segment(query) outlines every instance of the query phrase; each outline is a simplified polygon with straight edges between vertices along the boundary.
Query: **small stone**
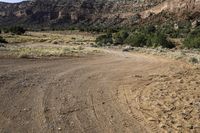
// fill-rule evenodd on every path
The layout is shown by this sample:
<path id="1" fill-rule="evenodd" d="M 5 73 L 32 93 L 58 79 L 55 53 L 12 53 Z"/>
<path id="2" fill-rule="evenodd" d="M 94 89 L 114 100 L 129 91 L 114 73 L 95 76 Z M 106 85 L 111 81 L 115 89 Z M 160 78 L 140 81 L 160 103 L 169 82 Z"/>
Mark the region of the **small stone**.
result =
<path id="1" fill-rule="evenodd" d="M 199 128 L 200 128 L 200 125 L 194 125 L 194 129 Z"/>
<path id="2" fill-rule="evenodd" d="M 128 110 L 128 113 L 131 114 L 131 110 Z"/>
<path id="3" fill-rule="evenodd" d="M 200 22 L 197 20 L 193 21 L 191 24 L 192 28 L 195 28 L 200 25 Z"/>
<path id="4" fill-rule="evenodd" d="M 151 117 L 147 119 L 150 121 L 155 121 L 157 120 Z"/>
<path id="5" fill-rule="evenodd" d="M 178 80 L 179 83 L 184 83 L 183 79 L 179 79 L 181 80 Z"/>
<path id="6" fill-rule="evenodd" d="M 59 126 L 58 130 L 61 131 L 62 130 Z"/>
<path id="7" fill-rule="evenodd" d="M 177 124 L 176 127 L 178 128 L 182 128 L 182 125 L 181 124 Z"/>
<path id="8" fill-rule="evenodd" d="M 195 126 L 191 125 L 186 126 L 190 129 L 194 129 L 194 127 Z"/>
<path id="9" fill-rule="evenodd" d="M 72 126 L 74 126 L 74 122 L 70 122 L 70 126 L 74 127 Z"/>
<path id="10" fill-rule="evenodd" d="M 196 84 L 200 84 L 200 82 L 198 81 L 196 81 Z"/>
<path id="11" fill-rule="evenodd" d="M 46 106 L 44 109 L 44 113 L 47 113 L 50 109 L 49 110 Z"/>
<path id="12" fill-rule="evenodd" d="M 32 109 L 30 108 L 24 108 L 23 111 L 30 111 Z"/>
<path id="13" fill-rule="evenodd" d="M 163 124 L 158 125 L 161 127 L 159 128 L 165 128 L 167 126 Z"/>
<path id="14" fill-rule="evenodd" d="M 142 78 L 142 76 L 140 75 L 135 75 L 136 78 Z"/>
<path id="15" fill-rule="evenodd" d="M 123 126 L 128 127 L 129 125 L 125 120 L 123 123 Z"/>

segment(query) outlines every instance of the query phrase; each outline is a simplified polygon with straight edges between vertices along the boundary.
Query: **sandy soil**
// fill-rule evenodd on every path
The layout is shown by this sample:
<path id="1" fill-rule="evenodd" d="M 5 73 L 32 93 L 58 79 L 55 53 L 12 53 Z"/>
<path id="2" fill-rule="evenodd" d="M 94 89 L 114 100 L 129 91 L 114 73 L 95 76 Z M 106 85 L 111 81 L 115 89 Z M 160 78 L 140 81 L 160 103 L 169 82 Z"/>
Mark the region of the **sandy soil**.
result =
<path id="1" fill-rule="evenodd" d="M 156 57 L 146 56 L 139 54 L 135 54 L 112 51 L 107 51 L 107 54 L 99 56 L 94 56 L 79 58 L 36 59 L 0 59 L 0 132 L 5 133 L 53 133 L 57 132 L 70 133 L 119 133 L 168 132 L 200 132 L 200 92 L 199 88 L 200 82 L 200 70 L 183 63 L 171 61 Z"/>

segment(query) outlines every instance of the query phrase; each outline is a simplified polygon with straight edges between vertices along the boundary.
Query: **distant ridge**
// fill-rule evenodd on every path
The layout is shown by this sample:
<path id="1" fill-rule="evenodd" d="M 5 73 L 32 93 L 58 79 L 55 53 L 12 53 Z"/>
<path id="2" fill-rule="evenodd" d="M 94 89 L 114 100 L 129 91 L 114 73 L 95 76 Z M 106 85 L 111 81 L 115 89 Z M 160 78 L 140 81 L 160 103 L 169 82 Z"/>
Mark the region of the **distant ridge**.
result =
<path id="1" fill-rule="evenodd" d="M 25 1 L 18 3 L 13 4 L 9 3 L 0 2 L 0 26 L 21 25 L 34 28 L 37 27 L 51 27 L 76 26 L 97 26 L 108 27 L 129 26 L 152 22 L 156 22 L 154 23 L 165 21 L 170 19 L 174 21 L 184 19 L 199 19 L 200 5 L 200 0 L 146 0 L 142 1 L 138 0 L 34 0 L 30 1 Z"/>

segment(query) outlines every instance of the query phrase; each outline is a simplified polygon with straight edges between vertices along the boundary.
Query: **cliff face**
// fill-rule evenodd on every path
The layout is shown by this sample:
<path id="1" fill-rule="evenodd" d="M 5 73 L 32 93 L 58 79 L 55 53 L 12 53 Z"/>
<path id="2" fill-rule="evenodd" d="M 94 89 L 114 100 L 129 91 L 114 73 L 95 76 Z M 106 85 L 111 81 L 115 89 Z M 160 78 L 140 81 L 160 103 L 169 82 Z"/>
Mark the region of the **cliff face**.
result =
<path id="1" fill-rule="evenodd" d="M 103 0 L 99 2 L 98 0 L 34 0 L 36 1 L 24 2 L 18 4 L 14 4 L 0 3 L 0 25 L 5 25 L 14 23 L 21 24 L 21 23 L 29 25 L 46 25 L 46 26 L 59 24 L 60 25 L 64 24 L 85 23 L 83 22 L 88 23 L 93 21 L 98 18 L 100 18 L 100 15 L 104 12 L 109 12 L 109 9 L 113 8 L 112 7 L 112 2 L 105 1 L 105 3 Z"/>
<path id="2" fill-rule="evenodd" d="M 192 14 L 200 11 L 200 0 L 167 0 L 158 5 L 148 10 L 146 10 L 143 12 L 141 12 L 141 14 L 143 17 L 144 18 L 149 16 L 147 14 L 151 13 L 156 14 L 158 14 L 164 11 L 170 12 L 176 14 L 176 16 L 181 17 L 183 15 L 190 15 Z"/>
<path id="3" fill-rule="evenodd" d="M 16 4 L 0 3 L 0 26 L 14 25 L 21 24 L 28 26 L 32 26 L 39 27 L 37 26 L 46 27 L 57 25 L 59 26 L 66 25 L 98 25 L 107 26 L 130 25 L 139 23 L 152 15 L 158 15 L 164 12 L 169 12 L 174 13 L 177 19 L 181 19 L 183 15 L 191 17 L 192 20 L 198 17 L 198 13 L 200 10 L 200 0 L 35 0 L 23 2 Z"/>

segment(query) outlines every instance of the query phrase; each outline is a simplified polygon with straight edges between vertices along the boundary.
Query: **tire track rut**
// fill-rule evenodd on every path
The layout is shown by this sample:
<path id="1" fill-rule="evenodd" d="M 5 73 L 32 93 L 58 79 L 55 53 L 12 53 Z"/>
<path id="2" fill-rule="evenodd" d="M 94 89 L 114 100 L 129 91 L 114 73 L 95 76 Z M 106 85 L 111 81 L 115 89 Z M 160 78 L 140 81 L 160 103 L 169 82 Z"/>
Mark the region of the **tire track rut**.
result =
<path id="1" fill-rule="evenodd" d="M 4 81 L 0 83 L 0 93 L 5 95 L 0 96 L 0 106 L 6 108 L 0 108 L 0 121 L 0 131 L 5 132 L 18 132 L 22 133 L 31 132 L 55 133 L 57 132 L 80 133 L 78 132 L 92 133 L 109 132 L 118 133 L 159 132 L 157 125 L 149 123 L 146 118 L 147 112 L 140 108 L 141 102 L 141 96 L 150 82 L 145 80 L 142 76 L 133 76 L 136 75 L 150 75 L 156 73 L 158 70 L 161 74 L 168 66 L 177 66 L 173 62 L 156 59 L 152 57 L 148 57 L 135 54 L 129 54 L 112 51 L 104 56 L 98 56 L 79 58 L 70 58 L 54 59 L 46 61 L 44 59 L 30 60 L 24 60 L 4 59 L 0 64 L 1 65 L 10 67 L 4 67 L 0 73 L 0 77 Z M 25 75 L 28 80 L 26 81 L 27 87 L 20 84 L 16 85 Z M 16 91 L 12 92 L 7 90 L 12 90 L 15 86 Z M 8 81 L 12 84 L 7 85 Z M 17 67 L 15 71 L 12 68 Z M 24 70 L 24 74 L 20 72 Z M 6 98 L 4 97 L 12 97 L 13 98 Z M 31 86 L 30 84 L 36 84 Z"/>

